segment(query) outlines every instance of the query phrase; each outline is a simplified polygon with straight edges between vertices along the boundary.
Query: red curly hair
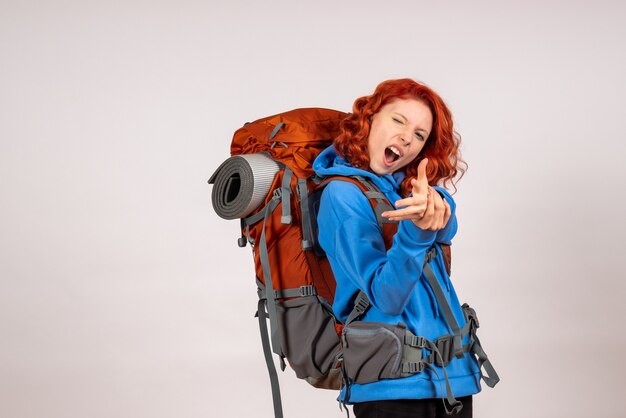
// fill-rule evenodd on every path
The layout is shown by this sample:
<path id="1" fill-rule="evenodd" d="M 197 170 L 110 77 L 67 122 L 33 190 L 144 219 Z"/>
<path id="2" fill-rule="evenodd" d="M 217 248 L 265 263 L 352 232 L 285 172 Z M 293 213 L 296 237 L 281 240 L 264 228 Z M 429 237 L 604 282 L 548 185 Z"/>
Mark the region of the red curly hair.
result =
<path id="1" fill-rule="evenodd" d="M 467 170 L 467 164 L 461 159 L 459 147 L 461 138 L 453 129 L 452 114 L 439 95 L 430 88 L 411 79 L 386 80 L 379 84 L 372 95 L 358 98 L 353 104 L 353 112 L 342 122 L 341 133 L 334 141 L 334 145 L 339 155 L 355 167 L 369 171 L 370 163 L 368 152 L 368 140 L 372 116 L 378 112 L 381 107 L 397 98 L 406 99 L 416 99 L 421 101 L 429 107 L 433 116 L 433 124 L 431 132 L 424 147 L 416 158 L 401 170 L 407 175 L 400 186 L 402 196 L 407 197 L 411 191 L 410 179 L 417 177 L 417 167 L 422 159 L 428 158 L 427 173 L 429 184 L 434 185 L 442 183 L 444 187 L 449 183 L 456 189 L 456 184 Z"/>

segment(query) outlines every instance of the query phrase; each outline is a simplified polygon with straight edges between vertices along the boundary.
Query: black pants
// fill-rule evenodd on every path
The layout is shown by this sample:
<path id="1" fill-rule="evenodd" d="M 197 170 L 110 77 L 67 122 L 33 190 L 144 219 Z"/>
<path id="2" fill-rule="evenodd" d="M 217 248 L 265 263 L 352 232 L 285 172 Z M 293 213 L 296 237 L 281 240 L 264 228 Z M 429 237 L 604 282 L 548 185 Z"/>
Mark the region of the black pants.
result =
<path id="1" fill-rule="evenodd" d="M 457 398 L 463 405 L 462 410 L 456 415 L 446 415 L 443 403 L 441 399 L 394 400 L 361 402 L 363 403 L 354 403 L 353 410 L 356 418 L 472 418 L 472 396 Z"/>

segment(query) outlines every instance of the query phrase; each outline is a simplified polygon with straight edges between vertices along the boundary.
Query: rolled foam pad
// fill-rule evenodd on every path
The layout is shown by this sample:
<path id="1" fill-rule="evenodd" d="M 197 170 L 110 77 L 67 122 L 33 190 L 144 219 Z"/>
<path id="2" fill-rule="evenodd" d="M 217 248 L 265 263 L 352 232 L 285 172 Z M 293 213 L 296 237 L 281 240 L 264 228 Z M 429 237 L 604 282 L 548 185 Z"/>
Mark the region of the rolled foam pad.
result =
<path id="1" fill-rule="evenodd" d="M 209 181 L 213 185 L 212 196 L 212 204 L 217 215 L 225 219 L 231 219 L 244 218 L 255 210 L 265 199 L 269 191 L 275 175 L 280 169 L 279 165 L 266 154 L 260 153 L 233 156 L 220 165 Z"/>

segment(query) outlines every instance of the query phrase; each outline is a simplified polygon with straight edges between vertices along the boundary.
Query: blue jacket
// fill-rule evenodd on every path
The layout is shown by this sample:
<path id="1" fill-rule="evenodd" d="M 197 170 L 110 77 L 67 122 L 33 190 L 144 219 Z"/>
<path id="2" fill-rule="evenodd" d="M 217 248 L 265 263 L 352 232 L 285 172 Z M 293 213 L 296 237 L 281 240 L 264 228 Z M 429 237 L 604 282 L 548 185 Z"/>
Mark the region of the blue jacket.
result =
<path id="1" fill-rule="evenodd" d="M 454 201 L 447 191 L 439 187 L 435 188 L 450 204 L 452 214 L 447 225 L 439 231 L 421 230 L 409 220 L 400 222 L 391 247 L 387 252 L 372 206 L 362 191 L 352 183 L 332 180 L 323 191 L 318 215 L 319 241 L 327 255 L 337 283 L 333 309 L 339 319 L 345 321 L 352 310 L 354 296 L 362 289 L 373 304 L 361 321 L 380 322 L 396 325 L 399 321 L 405 323 L 409 330 L 432 341 L 443 335 L 452 333 L 448 326 L 422 270 L 425 254 L 436 242 L 449 244 L 457 229 Z M 349 403 L 375 400 L 440 398 L 446 395 L 442 369 L 433 365 L 439 377 L 428 369 L 406 378 L 388 379 L 366 384 L 352 384 Z M 381 176 L 353 167 L 336 154 L 332 146 L 322 152 L 312 165 L 318 175 L 361 175 L 371 180 L 392 204 L 400 199 L 399 185 L 405 175 L 401 172 Z M 454 397 L 471 395 L 480 392 L 480 372 L 474 356 L 466 352 L 463 359 L 454 358 L 446 368 Z M 464 315 L 449 277 L 445 269 L 442 255 L 438 251 L 438 257 L 431 265 L 450 303 L 454 315 L 461 327 L 465 324 Z M 339 397 L 343 400 L 345 389 Z M 463 343 L 468 341 L 467 335 Z"/>

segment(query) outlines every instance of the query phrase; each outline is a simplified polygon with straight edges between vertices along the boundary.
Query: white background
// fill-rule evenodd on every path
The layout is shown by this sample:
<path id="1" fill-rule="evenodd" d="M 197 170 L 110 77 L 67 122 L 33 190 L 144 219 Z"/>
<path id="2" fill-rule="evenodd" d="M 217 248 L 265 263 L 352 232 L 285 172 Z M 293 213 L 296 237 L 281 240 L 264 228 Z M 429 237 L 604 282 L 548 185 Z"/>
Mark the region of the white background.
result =
<path id="1" fill-rule="evenodd" d="M 626 65 L 624 50 L 626 8 L 623 2 L 543 1 L 319 1 L 301 4 L 285 1 L 0 1 L 0 417 L 49 417 L 272 417 L 271 397 L 255 319 L 256 296 L 250 250 L 237 248 L 238 222 L 220 220 L 211 209 L 208 177 L 228 155 L 232 132 L 245 122 L 296 107 L 322 106 L 349 111 L 354 98 L 371 93 L 384 78 L 410 77 L 430 85 L 442 95 L 454 113 L 469 171 L 459 184 L 457 198 L 460 229 L 454 245 L 453 277 L 460 297 L 475 306 L 481 319 L 480 337 L 503 380 L 493 391 L 487 388 L 475 398 L 475 417 L 618 417 L 624 412 L 623 383 L 626 343 L 624 332 L 624 188 Z M 281 375 L 285 418 L 342 417 L 332 392 L 312 389 L 289 371 Z"/>

